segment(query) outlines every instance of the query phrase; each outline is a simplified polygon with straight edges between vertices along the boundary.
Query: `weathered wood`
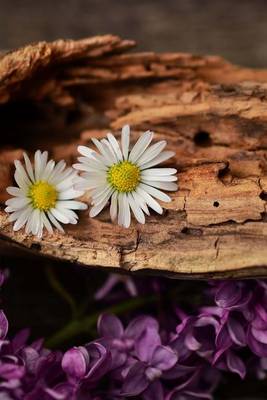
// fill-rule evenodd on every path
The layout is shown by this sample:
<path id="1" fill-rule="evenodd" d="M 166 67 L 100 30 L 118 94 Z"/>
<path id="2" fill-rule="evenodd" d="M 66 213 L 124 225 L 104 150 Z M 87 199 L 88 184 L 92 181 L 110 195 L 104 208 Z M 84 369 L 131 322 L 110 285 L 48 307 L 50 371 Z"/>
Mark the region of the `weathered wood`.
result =
<path id="1" fill-rule="evenodd" d="M 201 57 L 185 54 L 123 53 L 134 44 L 109 35 L 80 41 L 62 41 L 32 45 L 0 58 L 0 111 L 5 129 L 1 135 L 0 170 L 0 201 L 6 200 L 5 189 L 12 175 L 12 162 L 15 157 L 21 157 L 22 147 L 31 152 L 38 148 L 47 148 L 55 159 L 66 158 L 70 163 L 75 161 L 77 144 L 87 144 L 91 137 L 103 137 L 110 128 L 118 134 L 123 124 L 128 123 L 132 126 L 133 140 L 145 129 L 154 129 L 156 140 L 167 139 L 169 148 L 177 154 L 168 164 L 178 168 L 179 190 L 172 194 L 172 203 L 163 204 L 165 211 L 162 216 L 152 214 L 143 227 L 134 222 L 127 231 L 111 223 L 107 209 L 97 219 L 90 219 L 87 212 L 82 213 L 78 226 L 67 227 L 66 234 L 45 235 L 41 241 L 20 232 L 14 233 L 5 213 L 0 213 L 1 248 L 13 245 L 27 247 L 44 255 L 88 265 L 117 268 L 129 271 L 150 270 L 190 277 L 230 277 L 267 275 L 267 220 L 266 216 L 267 184 L 267 70 L 253 70 L 232 65 L 219 57 Z M 88 193 L 84 198 L 90 201 Z"/>

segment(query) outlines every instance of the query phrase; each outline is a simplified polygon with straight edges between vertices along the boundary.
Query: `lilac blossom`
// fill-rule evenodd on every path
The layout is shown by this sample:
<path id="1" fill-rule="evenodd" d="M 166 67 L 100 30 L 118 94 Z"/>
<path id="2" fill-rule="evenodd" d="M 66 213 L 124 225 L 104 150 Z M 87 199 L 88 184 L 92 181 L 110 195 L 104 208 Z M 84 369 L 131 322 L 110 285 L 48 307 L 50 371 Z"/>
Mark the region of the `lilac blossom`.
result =
<path id="1" fill-rule="evenodd" d="M 128 398 L 148 400 L 212 400 L 219 384 L 230 373 L 243 379 L 249 374 L 258 379 L 266 379 L 267 373 L 267 282 L 255 281 L 220 281 L 211 283 L 207 292 L 206 306 L 195 306 L 186 312 L 175 304 L 166 309 L 164 313 L 158 313 L 154 303 L 150 315 L 143 315 L 142 307 L 135 311 L 134 317 L 124 314 L 122 320 L 115 315 L 103 312 L 98 319 L 98 336 L 91 342 L 73 347 L 64 352 L 48 350 L 43 346 L 43 340 L 29 341 L 29 329 L 22 330 L 11 339 L 8 334 L 9 324 L 4 311 L 0 309 L 0 398 L 6 400 L 120 400 Z M 169 284 L 153 278 L 153 285 L 148 286 L 148 296 L 152 291 L 159 297 Z M 99 298 L 103 299 L 112 292 L 116 293 L 118 280 L 113 277 Z M 144 297 L 144 285 L 138 285 L 130 278 L 137 291 L 141 286 Z M 5 281 L 5 275 L 0 272 L 0 285 Z M 128 292 L 128 298 L 133 294 Z"/>
<path id="2" fill-rule="evenodd" d="M 110 274 L 104 284 L 104 285 L 100 287 L 97 291 L 94 296 L 96 300 L 100 300 L 104 299 L 107 295 L 109 295 L 116 286 L 122 283 L 127 293 L 132 297 L 136 297 L 138 293 L 137 288 L 134 281 L 131 277 L 124 275 L 114 274 Z"/>
<path id="3" fill-rule="evenodd" d="M 124 328 L 121 322 L 115 315 L 104 314 L 100 316 L 98 323 L 98 331 L 100 335 L 100 342 L 104 344 L 110 351 L 112 355 L 112 369 L 115 370 L 120 367 L 128 367 L 128 364 L 131 362 L 135 344 L 138 339 L 146 329 L 151 328 L 157 331 L 159 328 L 158 322 L 154 318 L 147 316 L 140 316 L 132 320 L 124 330 Z M 119 370 L 123 373 L 126 368 Z"/>
<path id="4" fill-rule="evenodd" d="M 134 362 L 127 373 L 122 389 L 123 395 L 128 396 L 136 396 L 143 392 L 143 396 L 145 399 L 164 400 L 164 395 L 163 386 L 160 380 L 160 378 L 164 377 L 164 372 L 170 370 L 178 362 L 178 357 L 175 351 L 168 346 L 163 346 L 158 331 L 153 327 L 147 327 L 140 337 L 135 341 L 135 355 L 138 361 Z"/>

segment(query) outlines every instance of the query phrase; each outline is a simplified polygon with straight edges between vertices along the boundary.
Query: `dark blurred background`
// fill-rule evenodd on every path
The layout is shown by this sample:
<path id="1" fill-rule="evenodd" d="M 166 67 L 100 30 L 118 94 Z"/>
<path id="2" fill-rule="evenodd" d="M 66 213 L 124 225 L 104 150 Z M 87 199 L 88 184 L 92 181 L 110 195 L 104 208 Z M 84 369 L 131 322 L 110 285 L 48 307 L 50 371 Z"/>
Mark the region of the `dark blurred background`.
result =
<path id="1" fill-rule="evenodd" d="M 97 34 L 112 33 L 120 35 L 125 38 L 135 39 L 138 43 L 138 48 L 142 50 L 165 51 L 181 51 L 205 54 L 220 54 L 235 63 L 249 66 L 262 67 L 267 67 L 267 0 L 146 0 L 142 1 L 96 0 L 0 0 L 0 48 L 5 49 L 14 48 L 33 41 L 46 40 L 52 40 L 58 38 L 79 38 Z"/>

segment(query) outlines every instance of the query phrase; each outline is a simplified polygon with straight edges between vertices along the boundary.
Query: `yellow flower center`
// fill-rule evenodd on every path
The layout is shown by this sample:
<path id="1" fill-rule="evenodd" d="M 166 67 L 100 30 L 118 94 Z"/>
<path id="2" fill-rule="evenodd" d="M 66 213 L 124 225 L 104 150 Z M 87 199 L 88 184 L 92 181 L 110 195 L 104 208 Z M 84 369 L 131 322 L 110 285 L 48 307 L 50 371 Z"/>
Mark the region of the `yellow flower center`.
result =
<path id="1" fill-rule="evenodd" d="M 42 211 L 47 211 L 55 206 L 57 198 L 57 192 L 54 186 L 44 181 L 39 181 L 31 185 L 30 189 L 28 194 L 31 199 L 33 208 L 36 208 Z"/>
<path id="2" fill-rule="evenodd" d="M 113 165 L 109 168 L 108 173 L 108 181 L 117 191 L 122 192 L 130 192 L 136 189 L 139 182 L 140 176 L 140 171 L 139 167 L 132 163 L 128 161 L 123 161 Z"/>

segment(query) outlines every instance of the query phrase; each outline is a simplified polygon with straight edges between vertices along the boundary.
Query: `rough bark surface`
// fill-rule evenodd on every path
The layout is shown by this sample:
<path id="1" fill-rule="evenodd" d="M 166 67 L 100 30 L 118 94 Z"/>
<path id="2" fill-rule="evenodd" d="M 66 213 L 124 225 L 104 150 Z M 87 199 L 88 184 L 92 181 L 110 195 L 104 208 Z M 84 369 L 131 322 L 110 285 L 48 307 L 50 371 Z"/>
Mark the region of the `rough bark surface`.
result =
<path id="1" fill-rule="evenodd" d="M 58 41 L 51 43 L 42 42 L 4 55 L 0 58 L 0 115 L 1 119 L 0 166 L 0 202 L 6 199 L 5 187 L 12 183 L 13 159 L 21 158 L 23 149 L 31 153 L 38 148 L 50 150 L 50 155 L 57 159 L 64 158 L 71 162 L 75 161 L 77 144 L 87 144 L 91 137 L 103 137 L 109 128 L 118 133 L 124 123 L 131 124 L 134 139 L 145 129 L 155 130 L 155 140 L 166 139 L 176 155 L 168 164 L 178 168 L 179 190 L 172 195 L 172 203 L 163 204 L 165 211 L 161 217 L 152 213 L 143 227 L 134 222 L 127 231 L 110 223 L 108 209 L 95 219 L 90 219 L 87 212 L 82 213 L 79 225 L 67 227 L 65 235 L 46 236 L 40 241 L 21 232 L 14 233 L 2 208 L 0 215 L 0 251 L 9 251 L 14 246 L 29 248 L 33 252 L 90 266 L 110 267 L 128 271 L 150 270 L 190 277 L 219 277 L 262 276 L 267 274 L 267 70 L 255 70 L 234 66 L 219 57 L 201 57 L 185 54 L 124 53 L 135 43 L 109 35 L 76 41 Z M 84 197 L 89 201 L 89 194 Z"/>

